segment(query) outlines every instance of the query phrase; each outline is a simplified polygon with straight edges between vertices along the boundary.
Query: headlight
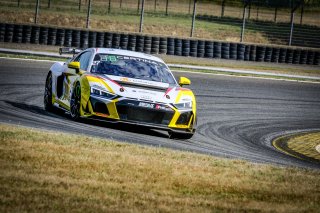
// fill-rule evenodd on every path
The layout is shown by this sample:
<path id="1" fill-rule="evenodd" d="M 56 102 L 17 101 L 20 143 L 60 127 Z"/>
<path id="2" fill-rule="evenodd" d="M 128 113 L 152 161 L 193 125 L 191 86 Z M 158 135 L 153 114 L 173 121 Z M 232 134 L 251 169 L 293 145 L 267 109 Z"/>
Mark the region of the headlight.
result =
<path id="1" fill-rule="evenodd" d="M 187 102 L 175 104 L 173 105 L 178 109 L 182 109 L 180 110 L 187 109 L 192 109 L 192 101 L 188 101 L 190 102 Z"/>
<path id="2" fill-rule="evenodd" d="M 117 95 L 109 92 L 105 91 L 92 87 L 91 88 L 91 95 L 94 96 L 99 96 L 99 97 L 108 99 L 112 99 L 116 97 L 117 97 Z"/>

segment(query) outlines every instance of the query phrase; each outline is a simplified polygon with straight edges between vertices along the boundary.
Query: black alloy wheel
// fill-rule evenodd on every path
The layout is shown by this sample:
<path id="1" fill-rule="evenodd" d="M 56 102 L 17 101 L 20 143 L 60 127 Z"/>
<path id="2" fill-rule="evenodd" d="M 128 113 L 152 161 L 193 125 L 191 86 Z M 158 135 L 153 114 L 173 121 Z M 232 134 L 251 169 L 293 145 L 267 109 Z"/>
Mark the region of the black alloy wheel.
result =
<path id="1" fill-rule="evenodd" d="M 72 94 L 70 102 L 70 110 L 71 118 L 74 120 L 79 120 L 80 118 L 80 113 L 81 95 L 81 87 L 79 81 L 74 88 Z"/>
<path id="2" fill-rule="evenodd" d="M 52 76 L 51 72 L 49 72 L 46 79 L 45 89 L 44 96 L 44 107 L 46 111 L 51 111 L 53 110 L 52 97 Z"/>

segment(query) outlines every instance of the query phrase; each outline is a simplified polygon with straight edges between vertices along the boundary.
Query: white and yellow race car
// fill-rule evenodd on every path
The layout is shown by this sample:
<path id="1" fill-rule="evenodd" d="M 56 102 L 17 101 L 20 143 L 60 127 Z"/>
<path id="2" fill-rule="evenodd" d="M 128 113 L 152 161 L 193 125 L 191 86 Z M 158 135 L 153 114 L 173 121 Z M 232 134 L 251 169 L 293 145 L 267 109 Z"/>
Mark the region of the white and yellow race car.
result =
<path id="1" fill-rule="evenodd" d="M 51 111 L 58 107 L 69 112 L 72 119 L 77 120 L 81 118 L 87 118 L 108 121 L 113 121 L 129 123 L 168 131 L 170 138 L 187 139 L 192 137 L 196 128 L 196 101 L 193 92 L 189 89 L 182 87 L 190 84 L 190 80 L 181 76 L 178 83 L 166 64 L 159 58 L 149 55 L 125 50 L 101 48 L 89 48 L 79 53 L 70 60 L 66 62 L 57 62 L 51 67 L 46 79 L 44 98 L 44 106 L 46 110 Z"/>

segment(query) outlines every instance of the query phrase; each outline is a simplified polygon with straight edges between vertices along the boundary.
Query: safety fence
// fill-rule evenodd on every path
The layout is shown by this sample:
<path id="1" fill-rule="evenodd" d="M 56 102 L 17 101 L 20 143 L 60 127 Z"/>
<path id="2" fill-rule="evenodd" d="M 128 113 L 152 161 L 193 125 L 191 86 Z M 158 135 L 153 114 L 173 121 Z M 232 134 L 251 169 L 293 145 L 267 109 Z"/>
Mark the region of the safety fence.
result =
<path id="1" fill-rule="evenodd" d="M 309 48 L 297 48 L 282 46 L 276 46 L 262 45 L 206 40 L 186 39 L 170 37 L 162 37 L 139 34 L 130 34 L 114 32 L 91 31 L 85 30 L 47 27 L 35 25 L 25 25 L 0 23 L 0 42 L 29 43 L 34 44 L 51 45 L 80 48 L 97 47 L 118 48 L 150 54 L 163 54 L 204 58 L 227 59 L 247 61 L 267 62 L 280 63 L 297 64 L 320 65 L 320 51 Z"/>

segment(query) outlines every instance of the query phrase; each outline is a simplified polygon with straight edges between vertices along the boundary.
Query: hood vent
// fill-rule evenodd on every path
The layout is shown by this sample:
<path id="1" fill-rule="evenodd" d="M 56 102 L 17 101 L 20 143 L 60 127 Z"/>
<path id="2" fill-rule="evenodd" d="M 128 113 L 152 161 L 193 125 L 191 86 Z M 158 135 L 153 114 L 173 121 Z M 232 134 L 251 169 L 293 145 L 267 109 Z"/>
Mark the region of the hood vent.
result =
<path id="1" fill-rule="evenodd" d="M 159 87 L 148 85 L 135 84 L 129 83 L 125 83 L 121 81 L 115 81 L 119 84 L 124 87 L 127 87 L 141 89 L 145 89 L 158 92 L 166 92 L 167 88 Z"/>

